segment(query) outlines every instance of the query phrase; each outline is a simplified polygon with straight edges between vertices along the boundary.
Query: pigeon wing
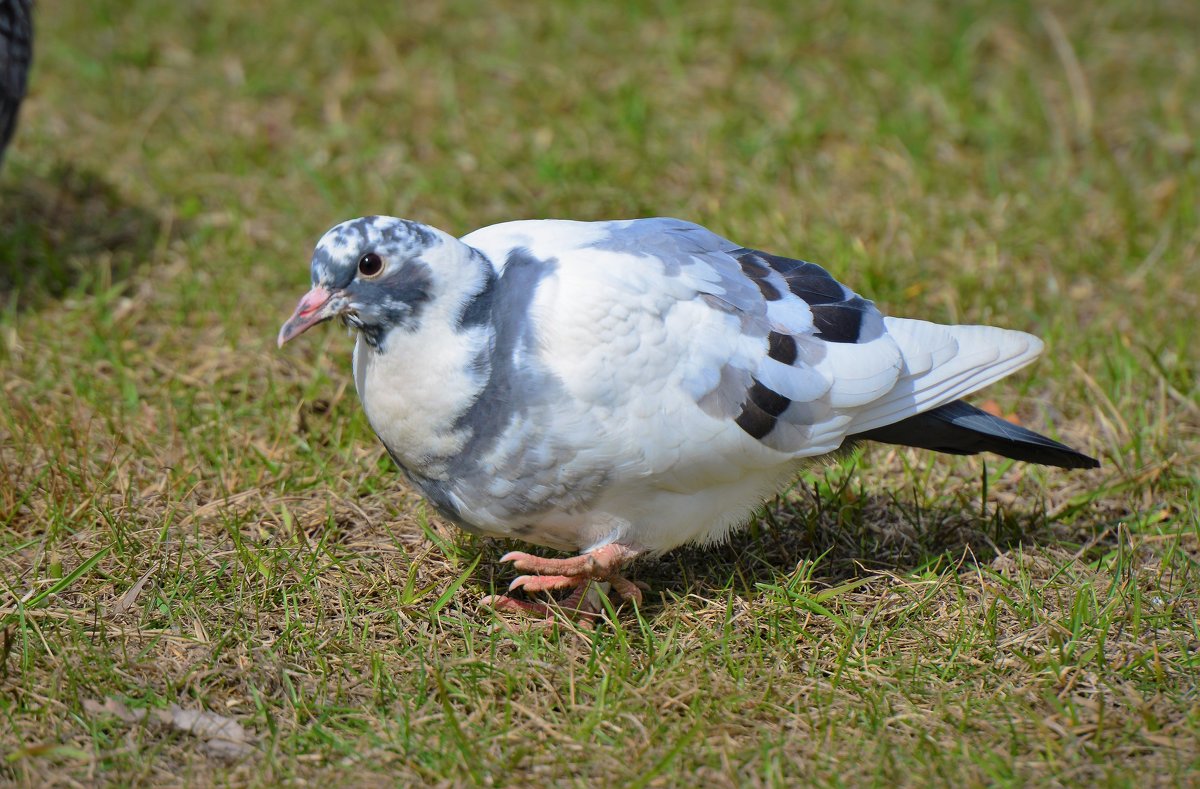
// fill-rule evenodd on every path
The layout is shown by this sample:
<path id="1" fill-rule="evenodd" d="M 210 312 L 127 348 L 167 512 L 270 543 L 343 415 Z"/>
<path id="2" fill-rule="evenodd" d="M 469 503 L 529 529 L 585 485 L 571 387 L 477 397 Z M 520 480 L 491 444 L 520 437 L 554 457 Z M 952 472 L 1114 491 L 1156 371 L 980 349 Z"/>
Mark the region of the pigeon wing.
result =
<path id="1" fill-rule="evenodd" d="M 769 457 L 822 455 L 839 448 L 847 436 L 885 426 L 951 402 L 1030 363 L 1042 349 L 1040 341 L 1025 333 L 983 326 L 949 326 L 883 316 L 877 308 L 815 264 L 743 247 L 697 225 L 677 219 L 659 218 L 613 222 L 523 221 L 488 227 L 463 239 L 498 260 L 521 248 L 541 259 L 557 261 L 556 273 L 542 287 L 534 304 L 545 360 L 580 402 L 609 416 L 607 424 L 618 430 L 623 414 L 636 419 L 679 410 L 688 401 L 716 420 L 722 435 L 706 437 L 719 443 L 733 434 L 770 450 Z M 693 431 L 719 430 L 694 418 L 685 427 Z"/>

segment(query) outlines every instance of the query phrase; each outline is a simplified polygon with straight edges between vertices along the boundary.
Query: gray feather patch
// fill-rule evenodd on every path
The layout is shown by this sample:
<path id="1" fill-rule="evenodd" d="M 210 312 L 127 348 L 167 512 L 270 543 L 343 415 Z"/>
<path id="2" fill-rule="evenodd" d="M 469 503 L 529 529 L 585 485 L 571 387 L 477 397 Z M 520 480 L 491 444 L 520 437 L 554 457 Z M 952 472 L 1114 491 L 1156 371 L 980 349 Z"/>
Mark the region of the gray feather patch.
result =
<path id="1" fill-rule="evenodd" d="M 489 501 L 489 511 L 503 519 L 531 515 L 553 508 L 569 512 L 583 507 L 601 491 L 609 478 L 604 470 L 577 471 L 570 465 L 576 450 L 550 442 L 527 416 L 533 407 L 547 407 L 566 395 L 559 380 L 537 361 L 537 335 L 529 310 L 541 282 L 556 271 L 555 260 L 538 260 L 525 249 L 511 251 L 500 275 L 487 280 L 482 291 L 464 306 L 462 326 L 482 326 L 492 331 L 492 340 L 475 365 L 488 381 L 473 404 L 456 420 L 455 428 L 466 431 L 469 437 L 461 450 L 447 461 L 446 477 L 464 500 Z M 447 492 L 433 490 L 447 499 Z"/>

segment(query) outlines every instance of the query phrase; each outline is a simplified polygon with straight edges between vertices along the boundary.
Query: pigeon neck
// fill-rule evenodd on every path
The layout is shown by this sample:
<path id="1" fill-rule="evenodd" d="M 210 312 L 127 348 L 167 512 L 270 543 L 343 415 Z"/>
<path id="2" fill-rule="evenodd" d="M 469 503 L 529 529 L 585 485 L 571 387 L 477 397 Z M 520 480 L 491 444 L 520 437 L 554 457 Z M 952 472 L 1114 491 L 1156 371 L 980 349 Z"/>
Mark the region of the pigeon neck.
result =
<path id="1" fill-rule="evenodd" d="M 477 251 L 463 244 L 456 277 L 448 280 L 458 286 L 457 293 L 441 293 L 426 309 L 419 324 L 409 328 L 393 327 L 381 344 L 370 344 L 360 335 L 355 350 L 355 382 L 370 425 L 396 461 L 412 474 L 437 478 L 445 475 L 448 461 L 459 454 L 470 438 L 470 432 L 460 424 L 461 417 L 476 404 L 491 375 L 490 357 L 495 332 L 491 322 L 490 296 L 496 277 L 490 263 Z"/>

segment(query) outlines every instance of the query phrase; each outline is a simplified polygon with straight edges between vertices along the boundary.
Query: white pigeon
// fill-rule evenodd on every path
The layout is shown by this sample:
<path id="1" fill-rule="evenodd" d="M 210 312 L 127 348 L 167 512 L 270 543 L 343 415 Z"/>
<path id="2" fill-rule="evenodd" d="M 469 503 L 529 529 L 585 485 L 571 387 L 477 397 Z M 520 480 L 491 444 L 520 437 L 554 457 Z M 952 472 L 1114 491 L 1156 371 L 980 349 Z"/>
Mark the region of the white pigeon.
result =
<path id="1" fill-rule="evenodd" d="M 1096 468 L 1098 461 L 1042 436 L 989 415 L 959 399 L 1033 362 L 1044 344 L 1027 333 L 985 326 L 939 324 L 886 316 L 817 265 L 741 247 L 696 224 L 669 218 L 595 222 L 552 220 L 515 221 L 482 228 L 459 239 L 419 222 L 371 215 L 336 225 L 318 241 L 311 263 L 311 288 L 279 333 L 279 345 L 335 316 L 357 332 L 353 361 L 354 382 L 370 425 L 401 469 L 439 511 L 467 530 L 579 553 L 571 559 L 549 559 L 515 551 L 503 557 L 524 573 L 509 588 L 532 592 L 571 588 L 562 609 L 584 613 L 598 603 L 590 582 L 608 582 L 619 597 L 640 599 L 640 587 L 622 574 L 629 560 L 684 545 L 719 541 L 797 474 L 804 462 L 866 439 L 966 455 L 988 450 L 1018 460 L 1070 468 Z M 546 614 L 547 606 L 506 595 L 487 599 L 494 607 Z"/>

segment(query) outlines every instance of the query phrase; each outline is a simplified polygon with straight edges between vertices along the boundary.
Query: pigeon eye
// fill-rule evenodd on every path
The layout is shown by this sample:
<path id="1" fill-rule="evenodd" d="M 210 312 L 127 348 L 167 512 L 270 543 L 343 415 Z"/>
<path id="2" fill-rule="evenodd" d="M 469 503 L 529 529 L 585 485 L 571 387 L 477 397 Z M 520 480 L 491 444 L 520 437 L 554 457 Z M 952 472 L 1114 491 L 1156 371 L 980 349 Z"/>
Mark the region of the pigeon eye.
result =
<path id="1" fill-rule="evenodd" d="M 378 275 L 382 270 L 383 266 L 383 262 L 380 256 L 375 253 L 367 253 L 362 256 L 358 262 L 358 270 L 361 275 L 365 277 L 372 277 Z"/>

